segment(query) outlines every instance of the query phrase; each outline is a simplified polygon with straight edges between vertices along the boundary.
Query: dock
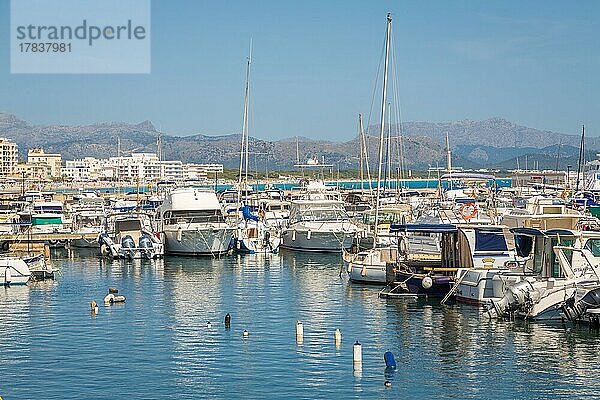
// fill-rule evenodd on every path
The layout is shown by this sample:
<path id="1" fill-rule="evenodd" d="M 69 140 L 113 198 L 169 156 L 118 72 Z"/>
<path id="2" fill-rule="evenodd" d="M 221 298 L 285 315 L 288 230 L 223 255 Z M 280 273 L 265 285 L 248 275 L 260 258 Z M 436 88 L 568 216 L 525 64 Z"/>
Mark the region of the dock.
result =
<path id="1" fill-rule="evenodd" d="M 76 239 L 81 239 L 94 240 L 98 237 L 98 233 L 79 234 L 81 233 L 22 233 L 18 234 L 0 234 L 0 242 L 17 243 L 41 243 L 53 241 L 70 241 Z"/>

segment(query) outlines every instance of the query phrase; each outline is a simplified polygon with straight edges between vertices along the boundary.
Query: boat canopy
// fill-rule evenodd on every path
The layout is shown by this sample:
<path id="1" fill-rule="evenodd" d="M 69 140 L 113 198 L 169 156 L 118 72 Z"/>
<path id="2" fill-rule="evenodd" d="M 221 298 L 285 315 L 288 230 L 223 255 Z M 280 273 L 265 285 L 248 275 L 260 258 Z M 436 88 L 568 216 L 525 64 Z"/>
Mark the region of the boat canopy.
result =
<path id="1" fill-rule="evenodd" d="M 393 224 L 390 228 L 390 232 L 408 232 L 431 233 L 455 233 L 459 230 L 455 225 L 449 224 Z"/>

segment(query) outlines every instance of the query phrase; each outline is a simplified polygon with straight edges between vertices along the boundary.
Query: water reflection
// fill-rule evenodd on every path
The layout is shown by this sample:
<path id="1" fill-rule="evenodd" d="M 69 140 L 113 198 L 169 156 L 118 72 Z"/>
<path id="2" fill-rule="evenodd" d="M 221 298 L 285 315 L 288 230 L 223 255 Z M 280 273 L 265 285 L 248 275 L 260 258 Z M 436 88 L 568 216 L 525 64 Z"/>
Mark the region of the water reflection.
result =
<path id="1" fill-rule="evenodd" d="M 381 288 L 348 284 L 345 272 L 340 276 L 340 255 L 290 253 L 236 256 L 219 259 L 172 257 L 161 260 L 114 261 L 75 252 L 56 253 L 54 263 L 62 272 L 55 282 L 41 282 L 22 287 L 0 288 L 0 351 L 4 356 L 0 368 L 0 394 L 10 398 L 65 397 L 65 387 L 73 398 L 105 398 L 108 393 L 131 398 L 229 398 L 237 394 L 247 397 L 322 397 L 327 398 L 384 397 L 504 398 L 597 395 L 595 370 L 600 349 L 599 333 L 585 328 L 515 322 L 490 321 L 476 308 L 455 304 L 440 306 L 437 302 L 411 298 L 381 299 L 376 295 Z M 89 302 L 95 298 L 100 304 L 109 287 L 117 287 L 127 298 L 125 305 L 101 307 L 96 318 L 90 318 Z M 353 369 L 352 344 L 358 339 L 362 343 L 363 363 L 360 373 Z M 385 368 L 383 353 L 393 351 L 399 368 L 394 371 Z M 304 333 L 301 345 L 296 341 L 295 321 L 303 321 Z M 45 378 L 44 387 L 28 384 L 43 374 Z M 225 329 L 224 314 L 231 313 L 231 328 Z M 341 330 L 342 342 L 333 340 L 336 328 Z M 244 329 L 249 331 L 248 339 L 241 336 Z M 391 381 L 391 387 L 384 387 L 384 380 Z"/>

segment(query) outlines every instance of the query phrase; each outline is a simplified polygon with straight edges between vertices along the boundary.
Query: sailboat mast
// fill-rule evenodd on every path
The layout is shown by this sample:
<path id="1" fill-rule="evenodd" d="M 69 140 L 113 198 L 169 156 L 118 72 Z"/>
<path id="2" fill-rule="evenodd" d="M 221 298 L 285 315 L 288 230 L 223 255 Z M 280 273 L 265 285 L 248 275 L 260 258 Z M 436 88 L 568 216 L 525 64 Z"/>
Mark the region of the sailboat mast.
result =
<path id="1" fill-rule="evenodd" d="M 364 165 L 366 169 L 368 184 L 369 191 L 372 197 L 372 182 L 369 163 L 369 158 L 367 141 L 363 126 L 362 119 L 362 114 L 359 114 L 359 126 L 360 134 L 362 138 L 362 143 L 363 147 L 361 148 L 361 152 L 363 155 L 364 161 Z"/>
<path id="2" fill-rule="evenodd" d="M 360 171 L 359 176 L 361 183 L 361 190 L 364 190 L 364 175 L 363 170 L 364 166 L 363 157 L 364 156 L 363 152 L 364 142 L 363 144 L 362 125 L 362 114 L 359 113 L 358 117 L 359 119 L 359 167 Z"/>
<path id="3" fill-rule="evenodd" d="M 391 13 L 387 13 L 386 39 L 385 46 L 385 54 L 384 69 L 382 95 L 381 110 L 379 144 L 379 154 L 378 173 L 376 197 L 375 212 L 375 239 L 377 236 L 379 217 L 379 200 L 381 189 L 381 181 L 383 157 L 383 151 L 385 128 L 385 121 L 386 101 L 388 77 L 389 56 L 391 29 Z"/>
<path id="4" fill-rule="evenodd" d="M 576 192 L 579 191 L 580 178 L 580 174 L 582 171 L 584 162 L 585 140 L 585 127 L 586 126 L 582 125 L 582 133 L 580 147 L 579 152 L 579 156 L 577 172 L 576 187 Z"/>
<path id="5" fill-rule="evenodd" d="M 250 54 L 247 59 L 246 70 L 245 95 L 244 100 L 243 125 L 241 143 L 240 160 L 238 180 L 238 191 L 237 195 L 238 199 L 238 203 L 241 207 L 242 179 L 244 165 L 245 167 L 245 184 L 247 184 L 248 164 L 248 140 L 247 138 L 248 118 L 249 83 L 251 59 L 251 49 L 252 44 L 250 44 Z"/>

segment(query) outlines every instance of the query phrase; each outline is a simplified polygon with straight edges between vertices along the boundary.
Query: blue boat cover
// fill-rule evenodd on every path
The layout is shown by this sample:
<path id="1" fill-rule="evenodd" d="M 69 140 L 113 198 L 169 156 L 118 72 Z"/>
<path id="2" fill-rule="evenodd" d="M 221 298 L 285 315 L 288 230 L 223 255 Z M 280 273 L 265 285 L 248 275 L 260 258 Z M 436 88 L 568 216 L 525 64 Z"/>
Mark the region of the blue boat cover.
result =
<path id="1" fill-rule="evenodd" d="M 249 220 L 258 221 L 259 219 L 259 218 L 251 213 L 251 210 L 249 206 L 245 205 L 242 209 L 243 216 L 245 220 Z"/>

